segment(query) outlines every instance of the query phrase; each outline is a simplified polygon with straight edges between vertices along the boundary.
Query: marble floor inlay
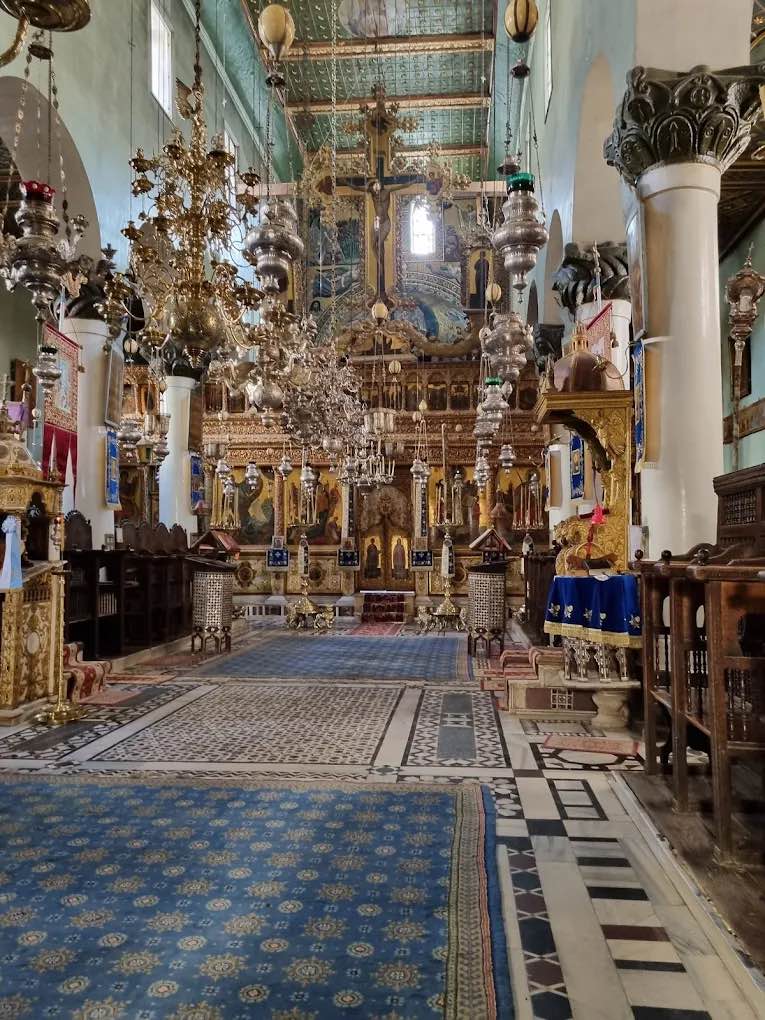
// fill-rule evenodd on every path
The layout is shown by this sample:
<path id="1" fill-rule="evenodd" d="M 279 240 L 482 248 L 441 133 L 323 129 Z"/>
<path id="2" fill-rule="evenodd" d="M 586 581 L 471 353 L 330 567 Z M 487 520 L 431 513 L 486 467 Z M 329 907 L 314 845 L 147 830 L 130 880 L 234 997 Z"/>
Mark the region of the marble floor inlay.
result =
<path id="1" fill-rule="evenodd" d="M 117 761 L 147 762 L 158 761 L 184 761 L 250 763 L 372 764 L 401 692 L 391 687 L 337 688 L 327 689 L 327 685 L 269 687 L 262 689 L 232 683 L 215 689 L 164 719 L 104 751 L 99 757 Z M 348 727 L 348 719 L 354 719 L 354 726 Z"/>
<path id="2" fill-rule="evenodd" d="M 423 765 L 436 764 L 455 767 L 475 766 L 486 767 L 508 766 L 509 762 L 500 729 L 497 725 L 494 697 L 490 692 L 445 692 L 427 688 L 423 693 L 410 746 L 407 751 L 405 760 L 407 765 Z"/>
<path id="3" fill-rule="evenodd" d="M 256 629 L 229 657 L 217 657 L 193 675 L 182 655 L 163 684 L 135 685 L 135 697 L 118 706 L 88 706 L 80 722 L 49 731 L 25 725 L 0 736 L 0 770 L 98 772 L 170 777 L 192 774 L 235 789 L 245 779 L 317 782 L 340 780 L 357 784 L 485 785 L 496 808 L 497 854 L 517 1020 L 754 1020 L 765 1015 L 765 978 L 751 966 L 653 831 L 621 776 L 624 771 L 643 768 L 640 753 L 624 755 L 543 746 L 550 735 L 617 739 L 626 735 L 597 730 L 586 720 L 516 717 L 497 711 L 493 693 L 481 690 L 460 663 L 465 644 L 447 637 L 424 638 L 416 660 L 400 651 L 409 636 L 376 638 L 376 657 L 357 682 L 358 660 L 324 677 L 293 657 L 286 676 L 274 675 L 272 663 L 248 675 L 242 656 L 254 663 L 263 648 L 285 637 L 282 626 Z M 334 647 L 353 655 L 369 639 L 295 637 L 294 651 Z M 15 951 L 0 927 L 0 956 Z M 388 659 L 395 664 L 374 677 L 377 664 Z M 168 1020 L 160 1004 L 150 1020 Z M 0 1018 L 5 1014 L 0 984 Z"/>

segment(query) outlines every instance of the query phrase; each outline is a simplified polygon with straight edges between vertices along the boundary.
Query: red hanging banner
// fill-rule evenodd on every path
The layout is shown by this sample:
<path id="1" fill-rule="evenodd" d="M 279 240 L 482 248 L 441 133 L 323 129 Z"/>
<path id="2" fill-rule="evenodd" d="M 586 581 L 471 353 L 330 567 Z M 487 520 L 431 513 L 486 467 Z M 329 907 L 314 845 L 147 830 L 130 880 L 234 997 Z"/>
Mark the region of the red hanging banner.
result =
<path id="1" fill-rule="evenodd" d="M 71 460 L 75 489 L 77 474 L 77 433 L 78 397 L 79 345 L 47 323 L 44 327 L 43 344 L 56 349 L 61 375 L 45 398 L 44 411 L 42 466 L 45 477 L 49 478 L 55 473 L 63 481 L 66 476 L 67 461 Z"/>

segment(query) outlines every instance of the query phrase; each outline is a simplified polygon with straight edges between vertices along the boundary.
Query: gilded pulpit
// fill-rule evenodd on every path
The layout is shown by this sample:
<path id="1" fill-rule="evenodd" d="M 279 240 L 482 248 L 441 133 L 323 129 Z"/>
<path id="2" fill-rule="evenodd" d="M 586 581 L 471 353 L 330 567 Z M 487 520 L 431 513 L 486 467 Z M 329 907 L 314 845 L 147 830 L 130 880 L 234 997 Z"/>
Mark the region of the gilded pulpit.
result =
<path id="1" fill-rule="evenodd" d="M 3 405 L 0 409 L 0 517 L 3 523 L 3 559 L 11 542 L 21 540 L 21 587 L 15 577 L 0 593 L 0 725 L 10 725 L 26 719 L 56 692 L 62 664 L 65 579 L 60 553 L 62 537 L 61 498 L 63 485 L 44 479 L 40 469 L 21 440 Z M 21 531 L 18 539 L 11 533 L 18 527 Z"/>

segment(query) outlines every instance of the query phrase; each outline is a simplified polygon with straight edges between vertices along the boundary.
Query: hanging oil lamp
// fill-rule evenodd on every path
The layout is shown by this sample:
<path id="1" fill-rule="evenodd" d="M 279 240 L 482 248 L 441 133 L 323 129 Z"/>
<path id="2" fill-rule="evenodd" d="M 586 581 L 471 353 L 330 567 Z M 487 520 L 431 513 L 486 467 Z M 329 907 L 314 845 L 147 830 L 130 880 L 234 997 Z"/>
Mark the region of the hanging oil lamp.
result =
<path id="1" fill-rule="evenodd" d="M 491 241 L 495 249 L 503 258 L 505 269 L 510 273 L 512 286 L 520 292 L 526 287 L 527 275 L 535 266 L 539 250 L 546 243 L 548 236 L 544 223 L 539 219 L 539 207 L 534 192 L 534 176 L 530 173 L 516 173 L 508 179 L 508 196 L 502 208 L 504 222 L 495 230 Z"/>

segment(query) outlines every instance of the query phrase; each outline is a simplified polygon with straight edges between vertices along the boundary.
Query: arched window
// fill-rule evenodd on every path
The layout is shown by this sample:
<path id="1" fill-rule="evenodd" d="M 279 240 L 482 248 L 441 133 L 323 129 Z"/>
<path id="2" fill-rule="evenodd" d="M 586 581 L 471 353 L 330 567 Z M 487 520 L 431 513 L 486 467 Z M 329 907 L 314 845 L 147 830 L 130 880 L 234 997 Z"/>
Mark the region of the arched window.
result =
<path id="1" fill-rule="evenodd" d="M 419 256 L 428 256 L 435 254 L 435 225 L 428 207 L 424 202 L 413 202 L 410 207 L 410 224 L 411 254 Z"/>

